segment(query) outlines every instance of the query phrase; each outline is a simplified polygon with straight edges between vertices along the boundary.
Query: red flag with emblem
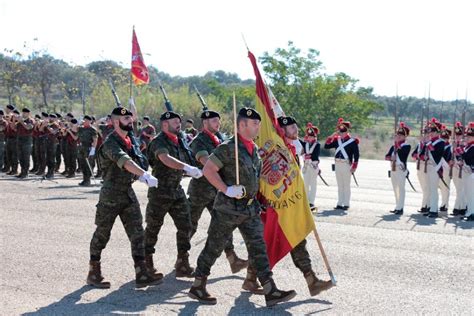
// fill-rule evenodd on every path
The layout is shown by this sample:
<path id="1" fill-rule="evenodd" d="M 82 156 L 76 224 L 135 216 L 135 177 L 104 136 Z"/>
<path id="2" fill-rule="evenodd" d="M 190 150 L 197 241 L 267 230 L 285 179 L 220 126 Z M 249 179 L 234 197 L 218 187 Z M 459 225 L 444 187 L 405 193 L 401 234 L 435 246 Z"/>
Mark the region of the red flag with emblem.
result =
<path id="1" fill-rule="evenodd" d="M 131 69 L 131 73 L 132 79 L 135 85 L 149 84 L 149 73 L 144 61 L 140 48 L 136 35 L 135 31 L 133 28 L 132 43 L 132 54 Z"/>

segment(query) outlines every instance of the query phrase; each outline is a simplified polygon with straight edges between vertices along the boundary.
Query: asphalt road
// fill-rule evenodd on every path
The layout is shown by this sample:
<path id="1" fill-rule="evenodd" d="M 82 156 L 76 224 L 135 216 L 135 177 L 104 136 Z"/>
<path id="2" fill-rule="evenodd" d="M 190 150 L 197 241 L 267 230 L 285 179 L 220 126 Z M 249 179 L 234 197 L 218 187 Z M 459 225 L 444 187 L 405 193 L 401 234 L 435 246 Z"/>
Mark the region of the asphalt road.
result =
<path id="1" fill-rule="evenodd" d="M 321 164 L 324 176 L 330 187 L 318 183 L 317 205 L 319 210 L 315 217 L 317 228 L 338 282 L 337 286 L 315 297 L 310 297 L 303 277 L 288 256 L 273 269 L 277 285 L 284 289 L 294 289 L 299 293 L 292 301 L 266 309 L 263 296 L 253 296 L 240 290 L 246 272 L 233 275 L 224 256 L 218 259 L 210 277 L 208 290 L 219 298 L 216 306 L 202 306 L 186 296 L 192 280 L 175 280 L 173 269 L 176 253 L 174 225 L 168 216 L 160 234 L 155 259 L 159 269 L 165 276 L 163 284 L 138 291 L 134 289 L 134 272 L 129 243 L 119 219 L 115 224 L 110 241 L 102 256 L 102 274 L 113 284 L 109 290 L 94 289 L 84 284 L 88 269 L 89 244 L 94 228 L 95 205 L 98 199 L 99 186 L 84 188 L 77 186 L 80 179 L 66 179 L 58 176 L 55 182 L 31 178 L 21 181 L 0 173 L 0 204 L 1 268 L 0 299 L 2 315 L 35 314 L 53 315 L 58 314 L 78 315 L 89 314 L 198 314 L 202 315 L 245 314 L 310 314 L 322 312 L 329 314 L 435 314 L 474 315 L 474 225 L 446 215 L 437 219 L 428 219 L 415 212 L 420 205 L 421 194 L 408 190 L 404 216 L 399 217 L 388 213 L 394 206 L 394 199 L 387 173 L 389 166 L 385 161 L 362 160 L 357 173 L 360 188 L 353 185 L 351 210 L 345 212 L 332 210 L 336 203 L 337 190 L 334 173 L 330 171 L 331 159 L 323 159 Z M 197 234 L 192 240 L 191 261 L 193 265 L 205 241 L 209 215 L 204 211 Z M 309 235 L 308 244 L 314 267 L 320 277 L 328 279 L 314 236 Z M 137 182 L 134 186 L 140 201 L 143 213 L 147 202 L 145 185 Z M 234 234 L 236 252 L 242 257 L 246 257 L 246 249 L 237 230 Z M 410 164 L 412 181 L 419 192 L 414 165 Z M 451 207 L 455 192 L 453 188 Z"/>

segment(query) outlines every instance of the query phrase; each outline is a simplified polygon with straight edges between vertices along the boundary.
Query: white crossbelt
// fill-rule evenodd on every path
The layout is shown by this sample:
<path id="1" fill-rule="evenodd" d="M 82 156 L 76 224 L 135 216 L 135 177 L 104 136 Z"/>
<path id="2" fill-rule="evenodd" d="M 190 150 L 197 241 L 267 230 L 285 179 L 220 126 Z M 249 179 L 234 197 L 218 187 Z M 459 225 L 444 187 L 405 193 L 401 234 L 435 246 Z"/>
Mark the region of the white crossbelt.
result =
<path id="1" fill-rule="evenodd" d="M 356 139 L 352 138 L 347 141 L 343 143 L 342 142 L 340 138 L 337 139 L 338 143 L 338 147 L 336 150 L 335 154 L 337 155 L 338 152 L 342 152 L 341 153 L 346 160 L 349 160 L 349 157 L 347 153 L 344 148 L 345 147 L 351 143 L 355 141 L 355 140 Z"/>
<path id="2" fill-rule="evenodd" d="M 435 171 L 438 172 L 443 165 L 443 159 L 442 157 L 440 161 L 435 167 Z M 427 146 L 429 146 L 429 144 L 433 144 L 431 145 L 434 146 L 438 144 L 438 143 L 442 141 L 442 139 L 440 138 L 438 139 L 432 143 L 431 140 L 428 144 L 427 142 Z M 434 163 L 435 163 L 435 161 L 431 153 L 432 152 L 428 150 L 428 155 L 430 160 Z"/>
<path id="3" fill-rule="evenodd" d="M 305 144 L 305 154 L 312 154 L 317 144 L 317 142 L 313 142 L 315 143 L 310 147 L 309 148 L 309 144 L 307 141 Z"/>
<path id="4" fill-rule="evenodd" d="M 399 157 L 398 152 L 396 154 L 396 166 L 397 164 L 400 168 L 400 169 L 404 170 L 405 168 L 405 166 L 401 161 Z M 404 143 L 400 145 L 400 148 L 406 146 L 410 144 Z M 395 153 L 395 147 L 394 150 L 392 154 L 393 156 Z"/>

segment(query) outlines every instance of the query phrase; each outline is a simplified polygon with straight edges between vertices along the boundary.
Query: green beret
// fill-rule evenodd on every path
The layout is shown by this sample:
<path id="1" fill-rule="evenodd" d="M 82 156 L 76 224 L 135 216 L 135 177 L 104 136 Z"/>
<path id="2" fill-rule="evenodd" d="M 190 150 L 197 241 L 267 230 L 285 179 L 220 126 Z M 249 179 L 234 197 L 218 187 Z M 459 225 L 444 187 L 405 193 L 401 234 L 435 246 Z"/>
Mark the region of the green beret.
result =
<path id="1" fill-rule="evenodd" d="M 241 117 L 249 119 L 257 120 L 261 121 L 261 117 L 259 113 L 255 110 L 251 108 L 243 107 L 245 108 L 240 109 L 239 113 L 237 114 Z"/>
<path id="2" fill-rule="evenodd" d="M 175 118 L 179 118 L 181 122 L 182 118 L 181 117 L 178 113 L 171 111 L 166 111 L 168 112 L 164 112 L 160 117 L 160 121 L 170 120 L 171 119 Z"/>

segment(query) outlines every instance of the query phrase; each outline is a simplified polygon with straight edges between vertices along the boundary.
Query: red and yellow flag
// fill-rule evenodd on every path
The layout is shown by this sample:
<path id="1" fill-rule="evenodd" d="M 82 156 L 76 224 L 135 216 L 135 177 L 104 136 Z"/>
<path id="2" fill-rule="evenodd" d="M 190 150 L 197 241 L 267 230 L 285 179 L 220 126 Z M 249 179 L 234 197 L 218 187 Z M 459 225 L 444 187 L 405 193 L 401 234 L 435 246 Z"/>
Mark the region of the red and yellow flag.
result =
<path id="1" fill-rule="evenodd" d="M 149 84 L 149 73 L 144 61 L 140 48 L 134 29 L 133 28 L 132 43 L 132 54 L 131 69 L 131 73 L 132 79 L 135 85 Z"/>
<path id="2" fill-rule="evenodd" d="M 315 227 L 314 221 L 311 213 L 302 177 L 297 162 L 285 143 L 283 130 L 279 126 L 272 107 L 267 88 L 262 78 L 256 62 L 255 56 L 249 51 L 249 58 L 252 64 L 256 78 L 257 110 L 262 117 L 260 134 L 256 143 L 259 147 L 259 153 L 262 159 L 263 165 L 261 173 L 259 196 L 262 203 L 266 208 L 266 212 L 261 216 L 264 223 L 264 236 L 271 268 L 302 241 Z"/>

